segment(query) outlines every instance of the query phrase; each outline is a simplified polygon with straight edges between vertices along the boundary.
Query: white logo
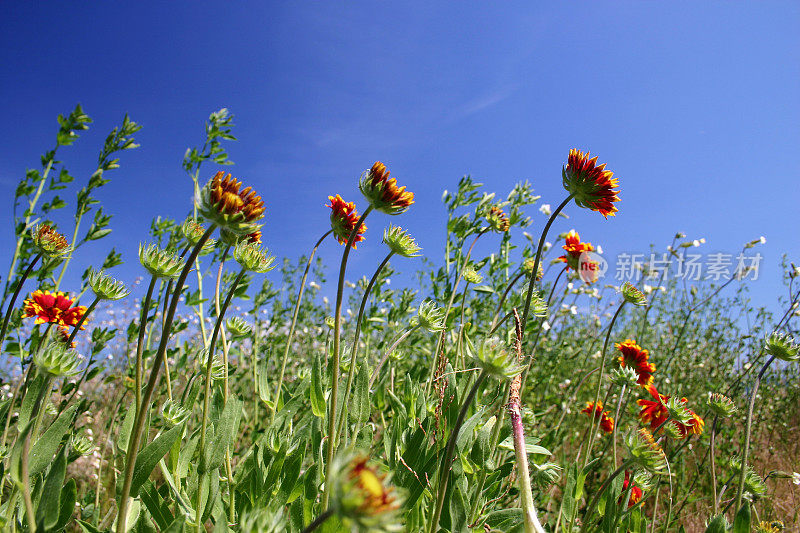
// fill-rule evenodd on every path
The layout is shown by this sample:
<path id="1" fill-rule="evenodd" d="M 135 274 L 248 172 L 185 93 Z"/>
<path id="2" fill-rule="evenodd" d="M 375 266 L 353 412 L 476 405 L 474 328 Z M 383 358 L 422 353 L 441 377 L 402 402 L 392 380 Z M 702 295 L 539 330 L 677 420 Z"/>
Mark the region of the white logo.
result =
<path id="1" fill-rule="evenodd" d="M 580 278 L 587 283 L 593 283 L 605 275 L 608 268 L 608 263 L 602 256 L 594 252 L 586 251 L 581 253 L 578 262 L 578 273 Z"/>

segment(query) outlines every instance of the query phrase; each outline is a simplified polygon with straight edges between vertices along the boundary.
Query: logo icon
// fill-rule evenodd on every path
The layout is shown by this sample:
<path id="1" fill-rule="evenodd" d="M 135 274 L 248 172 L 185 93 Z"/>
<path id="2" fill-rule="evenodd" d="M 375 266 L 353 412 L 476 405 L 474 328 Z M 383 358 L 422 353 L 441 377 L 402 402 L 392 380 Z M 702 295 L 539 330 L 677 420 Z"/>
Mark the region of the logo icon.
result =
<path id="1" fill-rule="evenodd" d="M 593 283 L 605 275 L 608 268 L 608 263 L 602 256 L 594 252 L 588 251 L 582 252 L 578 260 L 578 275 L 585 283 Z"/>

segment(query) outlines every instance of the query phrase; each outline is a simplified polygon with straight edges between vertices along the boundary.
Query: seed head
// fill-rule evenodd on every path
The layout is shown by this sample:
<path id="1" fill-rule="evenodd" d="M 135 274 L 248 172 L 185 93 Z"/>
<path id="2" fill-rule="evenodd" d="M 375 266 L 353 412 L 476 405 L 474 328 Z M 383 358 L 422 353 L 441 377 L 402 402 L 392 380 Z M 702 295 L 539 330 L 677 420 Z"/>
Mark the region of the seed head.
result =
<path id="1" fill-rule="evenodd" d="M 445 314 L 444 310 L 436 305 L 436 303 L 430 300 L 426 300 L 421 303 L 418 309 L 418 313 L 417 317 L 418 323 L 421 328 L 433 333 L 442 331 L 445 327 Z"/>
<path id="2" fill-rule="evenodd" d="M 720 417 L 725 418 L 732 416 L 737 410 L 735 403 L 728 397 L 719 393 L 710 393 L 707 403 L 708 406 L 714 414 Z"/>
<path id="3" fill-rule="evenodd" d="M 252 330 L 252 326 L 240 317 L 231 317 L 226 322 L 226 326 L 229 332 L 233 338 L 243 338 L 249 335 Z"/>
<path id="4" fill-rule="evenodd" d="M 622 286 L 620 290 L 622 294 L 625 301 L 634 305 L 639 306 L 643 306 L 647 305 L 647 299 L 645 295 L 638 289 L 631 284 L 632 283 L 626 281 Z"/>
<path id="5" fill-rule="evenodd" d="M 35 227 L 32 233 L 32 237 L 34 246 L 43 256 L 53 259 L 62 257 L 73 251 L 66 238 L 49 225 L 43 224 Z"/>
<path id="6" fill-rule="evenodd" d="M 800 346 L 794 342 L 793 337 L 787 334 L 782 334 L 774 332 L 766 338 L 765 351 L 770 355 L 778 359 L 789 362 L 793 362 L 800 359 Z"/>
<path id="7" fill-rule="evenodd" d="M 44 348 L 38 351 L 34 356 L 34 363 L 41 371 L 54 377 L 63 377 L 75 375 L 79 373 L 80 360 L 77 352 L 71 349 L 66 348 L 62 343 L 51 343 Z"/>

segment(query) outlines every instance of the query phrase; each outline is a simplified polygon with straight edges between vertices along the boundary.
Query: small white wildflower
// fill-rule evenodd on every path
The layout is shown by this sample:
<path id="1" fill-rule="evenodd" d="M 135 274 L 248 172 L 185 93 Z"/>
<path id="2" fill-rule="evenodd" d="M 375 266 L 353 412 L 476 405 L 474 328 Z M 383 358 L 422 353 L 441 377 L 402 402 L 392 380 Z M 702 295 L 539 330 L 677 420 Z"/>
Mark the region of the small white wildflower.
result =
<path id="1" fill-rule="evenodd" d="M 792 483 L 796 485 L 800 485 L 800 473 L 796 472 L 793 472 L 792 475 Z"/>
<path id="2" fill-rule="evenodd" d="M 644 284 L 643 287 L 643 291 L 645 294 L 649 294 L 653 291 L 653 287 L 647 284 Z"/>
<path id="3" fill-rule="evenodd" d="M 546 321 L 544 321 L 542 325 L 542 329 L 545 331 L 549 331 L 551 327 L 549 323 Z"/>
<path id="4" fill-rule="evenodd" d="M 761 244 L 765 244 L 766 242 L 766 238 L 762 235 L 759 240 Z"/>
<path id="5" fill-rule="evenodd" d="M 597 350 L 599 351 L 597 351 L 590 356 L 594 359 L 598 359 L 602 356 L 601 351 Z"/>
<path id="6" fill-rule="evenodd" d="M 546 216 L 550 216 L 552 212 L 550 204 L 544 204 L 540 206 L 539 211 Z"/>
<path id="7" fill-rule="evenodd" d="M 574 283 L 570 282 L 567 285 L 567 289 L 570 290 L 572 290 L 574 285 L 572 284 Z"/>
<path id="8" fill-rule="evenodd" d="M 309 287 L 314 289 L 317 290 L 321 288 L 321 286 L 317 283 L 315 281 L 311 281 L 309 284 Z"/>
<path id="9" fill-rule="evenodd" d="M 329 300 L 327 296 L 326 296 L 324 297 L 323 298 L 323 303 L 327 306 L 329 304 Z M 262 311 L 265 313 L 266 313 L 266 310 Z"/>
<path id="10" fill-rule="evenodd" d="M 569 310 L 572 315 L 576 315 L 577 313 L 577 306 L 573 305 L 574 306 L 571 306 Z"/>
<path id="11" fill-rule="evenodd" d="M 552 246 L 552 245 L 550 242 L 546 241 L 544 245 L 543 250 L 545 251 L 549 250 Z"/>

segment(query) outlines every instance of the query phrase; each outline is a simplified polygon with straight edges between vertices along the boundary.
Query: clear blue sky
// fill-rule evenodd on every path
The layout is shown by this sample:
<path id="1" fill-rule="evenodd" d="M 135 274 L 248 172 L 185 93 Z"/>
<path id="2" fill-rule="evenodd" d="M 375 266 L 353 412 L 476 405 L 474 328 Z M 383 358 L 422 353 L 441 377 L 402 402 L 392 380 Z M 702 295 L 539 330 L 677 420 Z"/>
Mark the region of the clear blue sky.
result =
<path id="1" fill-rule="evenodd" d="M 7 221 L 14 184 L 54 141 L 56 114 L 70 111 L 78 101 L 96 122 L 77 144 L 60 155 L 81 184 L 91 170 L 104 135 L 127 112 L 145 128 L 136 136 L 142 148 L 122 155 L 121 169 L 109 175 L 114 180 L 100 195 L 116 232 L 75 259 L 75 274 L 113 243 L 128 261 L 116 274 L 129 281 L 139 272 L 134 250 L 154 215 L 182 218 L 190 207 L 191 183 L 179 166 L 186 147 L 201 143 L 203 121 L 211 111 L 227 106 L 236 116 L 238 142 L 229 146 L 235 173 L 254 185 L 267 202 L 266 244 L 280 257 L 303 254 L 327 227 L 326 195 L 336 193 L 364 205 L 355 185 L 359 173 L 378 158 L 418 197 L 411 213 L 391 221 L 407 226 L 438 262 L 444 233 L 441 194 L 467 172 L 503 195 L 519 180 L 531 180 L 543 202 L 555 205 L 564 197 L 559 171 L 571 146 L 592 150 L 617 174 L 622 189 L 619 215 L 606 221 L 596 213 L 569 208 L 570 218 L 555 229 L 575 228 L 609 254 L 646 251 L 650 242 L 666 245 L 677 230 L 708 239 L 704 251 L 737 252 L 744 240 L 767 237 L 756 302 L 772 306 L 781 289 L 779 263 L 782 252 L 800 260 L 798 229 L 800 104 L 800 4 L 793 2 L 577 2 L 532 3 L 244 2 L 194 2 L 3 3 L 0 7 L 0 97 L 5 127 L 0 152 L 0 211 Z M 372 216 L 366 244 L 358 250 L 350 275 L 370 272 L 380 253 L 379 232 L 388 219 Z M 9 224 L 0 233 L 0 249 L 8 250 L 12 236 Z M 321 251 L 331 265 L 335 250 L 333 242 Z M 534 209 L 536 232 L 544 218 Z"/>

